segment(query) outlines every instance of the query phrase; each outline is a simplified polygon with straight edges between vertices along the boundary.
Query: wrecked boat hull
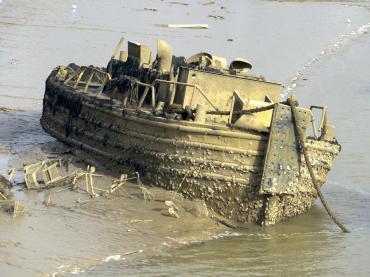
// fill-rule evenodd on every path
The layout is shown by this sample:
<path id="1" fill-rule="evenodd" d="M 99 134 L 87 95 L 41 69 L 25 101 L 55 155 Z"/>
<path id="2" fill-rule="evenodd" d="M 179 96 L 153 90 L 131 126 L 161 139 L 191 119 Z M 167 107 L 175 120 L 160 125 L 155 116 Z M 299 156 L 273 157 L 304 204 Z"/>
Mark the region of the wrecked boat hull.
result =
<path id="1" fill-rule="evenodd" d="M 270 225 L 303 212 L 312 206 L 317 195 L 310 178 L 303 156 L 300 157 L 301 163 L 295 194 L 263 194 L 260 189 L 266 151 L 268 144 L 268 134 L 254 131 L 238 130 L 222 125 L 182 121 L 160 117 L 140 111 L 124 109 L 111 103 L 108 98 L 87 92 L 81 93 L 51 77 L 47 79 L 41 122 L 44 129 L 59 140 L 71 145 L 108 158 L 142 173 L 147 184 L 153 185 L 180 192 L 188 198 L 204 199 L 209 208 L 230 219 L 240 222 L 254 222 L 265 225 Z M 331 169 L 334 157 L 339 153 L 340 148 L 338 143 L 308 139 L 306 145 L 320 186 L 325 182 L 328 171 Z"/>

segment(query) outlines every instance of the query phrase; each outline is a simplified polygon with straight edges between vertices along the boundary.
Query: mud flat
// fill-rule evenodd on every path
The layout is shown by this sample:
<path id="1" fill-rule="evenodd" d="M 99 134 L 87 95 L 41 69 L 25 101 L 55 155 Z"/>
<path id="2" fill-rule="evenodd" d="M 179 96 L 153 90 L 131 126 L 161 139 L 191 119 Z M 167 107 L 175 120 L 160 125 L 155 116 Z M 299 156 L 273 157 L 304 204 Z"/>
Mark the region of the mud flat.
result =
<path id="1" fill-rule="evenodd" d="M 142 189 L 136 181 L 126 183 L 124 188 L 111 195 L 93 198 L 87 193 L 72 191 L 68 188 L 59 187 L 40 191 L 26 191 L 20 184 L 13 189 L 15 199 L 21 200 L 27 208 L 26 214 L 14 218 L 1 212 L 2 231 L 0 236 L 1 252 L 6 266 L 1 271 L 8 276 L 20 273 L 32 276 L 58 272 L 63 273 L 69 272 L 74 273 L 82 272 L 94 266 L 105 262 L 139 258 L 139 259 L 164 252 L 170 247 L 181 247 L 193 242 L 198 242 L 225 234 L 230 229 L 211 217 L 201 202 L 192 202 L 184 199 L 179 195 L 161 189 L 148 187 Z M 91 157 L 79 152 L 71 153 L 69 149 L 57 142 L 51 142 L 38 147 L 19 152 L 9 160 L 9 166 L 21 169 L 23 164 L 56 156 L 71 161 L 72 168 L 83 168 L 94 163 L 98 173 L 105 176 L 94 178 L 95 190 L 110 187 L 118 172 L 110 171 L 110 165 L 102 165 Z M 177 207 L 177 218 L 169 214 L 165 201 L 173 201 Z M 15 181 L 21 180 L 22 174 L 18 171 L 15 177 Z M 26 258 L 31 251 L 33 255 L 32 259 Z"/>
<path id="2" fill-rule="evenodd" d="M 184 211 L 179 219 L 164 216 L 159 209 L 163 209 L 162 203 L 142 200 L 136 182 L 126 187 L 138 199 L 131 199 L 124 195 L 110 199 L 95 199 L 90 203 L 76 207 L 77 198 L 89 199 L 88 195 L 68 191 L 57 193 L 51 199 L 57 206 L 45 207 L 42 203 L 45 199 L 44 192 L 25 192 L 18 187 L 14 189 L 15 197 L 26 204 L 29 213 L 13 220 L 9 215 L 1 214 L 0 233 L 0 273 L 5 276 L 41 276 L 47 273 L 66 271 L 85 272 L 87 276 L 158 275 L 203 275 L 314 276 L 369 276 L 370 208 L 369 169 L 370 163 L 369 124 L 369 32 L 360 34 L 359 30 L 370 22 L 368 2 L 336 3 L 320 2 L 218 1 L 214 4 L 205 6 L 195 1 L 180 1 L 189 5 L 171 4 L 167 1 L 145 1 L 117 6 L 117 1 L 100 1 L 75 3 L 59 1 L 12 1 L 2 0 L 0 11 L 0 97 L 1 105 L 20 108 L 27 111 L 0 113 L 0 155 L 0 165 L 3 174 L 10 165 L 21 165 L 24 160 L 32 161 L 54 151 L 41 149 L 43 144 L 55 141 L 42 131 L 39 123 L 45 79 L 52 68 L 75 57 L 79 63 L 104 64 L 118 36 L 147 43 L 161 37 L 169 41 L 179 53 L 190 54 L 200 50 L 209 51 L 228 58 L 238 53 L 258 65 L 254 71 L 291 87 L 302 101 L 301 105 L 317 102 L 330 105 L 331 119 L 337 126 L 338 138 L 343 145 L 342 155 L 336 163 L 324 190 L 333 208 L 352 230 L 350 235 L 339 234 L 318 203 L 308 213 L 271 228 L 249 226 L 247 230 L 230 231 L 226 227 Z M 200 30 L 159 28 L 154 24 L 183 24 L 201 23 L 209 25 L 209 29 Z M 226 237 L 184 246 L 176 241 L 208 238 L 226 231 Z M 145 7 L 158 9 L 156 12 L 134 11 Z M 224 20 L 216 20 L 208 15 L 223 16 Z M 32 148 L 32 152 L 21 152 Z"/>

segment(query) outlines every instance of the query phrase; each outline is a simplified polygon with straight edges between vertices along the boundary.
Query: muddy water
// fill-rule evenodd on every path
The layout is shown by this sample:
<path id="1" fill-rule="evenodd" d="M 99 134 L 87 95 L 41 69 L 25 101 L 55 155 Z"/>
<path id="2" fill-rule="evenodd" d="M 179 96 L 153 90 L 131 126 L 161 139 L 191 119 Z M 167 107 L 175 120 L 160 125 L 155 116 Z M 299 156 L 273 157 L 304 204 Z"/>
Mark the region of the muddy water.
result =
<path id="1" fill-rule="evenodd" d="M 47 209 L 40 204 L 44 196 L 36 193 L 15 192 L 17 198 L 25 201 L 29 210 L 28 215 L 14 219 L 1 215 L 0 250 L 0 276 L 32 276 L 61 271 L 68 266 L 69 271 L 89 276 L 153 275 L 160 276 L 178 274 L 185 276 L 201 275 L 268 276 L 369 276 L 370 238 L 370 185 L 370 146 L 368 121 L 370 117 L 370 68 L 370 3 L 366 1 L 332 3 L 322 2 L 215 1 L 205 6 L 206 1 L 142 1 L 133 3 L 128 1 L 19 1 L 1 0 L 0 5 L 0 104 L 23 108 L 26 112 L 0 113 L 1 128 L 0 133 L 1 154 L 0 165 L 3 172 L 10 165 L 20 165 L 22 161 L 50 154 L 54 140 L 42 131 L 38 123 L 45 79 L 51 69 L 57 65 L 70 62 L 105 65 L 119 36 L 151 45 L 155 50 L 155 39 L 160 37 L 172 43 L 176 55 L 188 55 L 203 50 L 231 59 L 237 56 L 245 57 L 254 64 L 254 72 L 286 85 L 284 96 L 295 92 L 303 105 L 329 105 L 329 120 L 337 126 L 336 133 L 343 148 L 323 190 L 332 207 L 353 232 L 342 235 L 328 218 L 319 203 L 306 214 L 271 228 L 250 226 L 246 229 L 229 232 L 188 214 L 183 222 L 162 217 L 154 203 L 143 209 L 142 203 L 128 198 L 99 201 L 94 204 L 75 210 L 70 208 L 78 195 L 62 194 L 55 199 L 59 206 Z M 208 23 L 210 28 L 206 30 L 181 30 L 161 28 L 154 25 L 168 23 Z M 153 223 L 132 226 L 129 219 L 155 219 Z M 202 240 L 179 248 L 183 244 L 174 241 L 177 235 L 187 241 Z M 127 259 L 123 254 L 131 252 L 134 259 Z M 217 15 L 225 18 L 216 20 L 208 15 Z M 211 236 L 218 233 L 223 236 Z"/>

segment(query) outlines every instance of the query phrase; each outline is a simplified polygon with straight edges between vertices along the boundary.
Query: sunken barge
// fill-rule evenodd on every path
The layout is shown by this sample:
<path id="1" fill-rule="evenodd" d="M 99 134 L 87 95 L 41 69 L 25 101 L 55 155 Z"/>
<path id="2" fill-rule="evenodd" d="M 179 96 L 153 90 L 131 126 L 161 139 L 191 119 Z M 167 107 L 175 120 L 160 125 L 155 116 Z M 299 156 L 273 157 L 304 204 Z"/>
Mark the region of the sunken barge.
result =
<path id="1" fill-rule="evenodd" d="M 317 196 L 317 191 L 312 181 L 296 134 L 298 130 L 304 137 L 304 144 L 318 184 L 323 185 L 335 157 L 340 151 L 340 146 L 334 137 L 334 126 L 328 124 L 327 107 L 312 106 L 308 109 L 295 106 L 296 117 L 294 122 L 291 105 L 280 100 L 282 85 L 248 74 L 253 65 L 243 59 L 236 59 L 228 65 L 225 59 L 203 52 L 188 58 L 174 56 L 170 44 L 158 39 L 156 57 L 153 62 L 151 50 L 147 45 L 129 42 L 127 51 L 120 51 L 122 39 L 117 46 L 106 68 L 91 66 L 79 66 L 72 64 L 55 68 L 47 79 L 41 122 L 44 130 L 63 142 L 112 160 L 123 166 L 127 166 L 140 173 L 146 183 L 179 192 L 189 199 L 203 199 L 208 207 L 223 216 L 238 222 L 255 222 L 262 225 L 271 225 L 303 212 L 312 206 Z M 322 114 L 319 126 L 315 126 L 312 109 L 320 109 Z"/>

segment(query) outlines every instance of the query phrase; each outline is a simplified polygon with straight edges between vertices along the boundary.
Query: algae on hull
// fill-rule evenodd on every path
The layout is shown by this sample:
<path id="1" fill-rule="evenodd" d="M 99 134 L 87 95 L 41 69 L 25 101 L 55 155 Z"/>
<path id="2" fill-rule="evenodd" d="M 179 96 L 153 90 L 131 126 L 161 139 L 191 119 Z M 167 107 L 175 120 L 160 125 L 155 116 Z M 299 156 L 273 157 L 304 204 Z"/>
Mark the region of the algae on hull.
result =
<path id="1" fill-rule="evenodd" d="M 187 58 L 173 56 L 171 46 L 159 40 L 157 58 L 151 62 L 151 49 L 147 46 L 129 42 L 127 54 L 121 53 L 121 60 L 111 59 L 106 69 L 91 67 L 80 67 L 72 64 L 67 67 L 59 67 L 52 72 L 47 80 L 41 122 L 44 129 L 62 141 L 108 158 L 142 173 L 147 183 L 177 191 L 192 199 L 203 199 L 208 207 L 226 217 L 241 222 L 254 222 L 269 225 L 303 212 L 312 205 L 317 195 L 312 185 L 303 156 L 298 148 L 288 106 L 279 103 L 281 86 L 247 74 L 251 67 L 250 63 L 240 59 L 225 68 L 226 61 L 204 52 Z M 306 143 L 319 184 L 323 184 L 334 159 L 341 149 L 328 129 L 332 127 L 325 122 L 320 126 L 321 136 L 307 138 Z M 299 126 L 306 135 L 309 122 L 313 119 L 311 110 L 298 108 L 302 116 Z M 283 110 L 282 114 L 277 113 L 278 109 Z"/>

